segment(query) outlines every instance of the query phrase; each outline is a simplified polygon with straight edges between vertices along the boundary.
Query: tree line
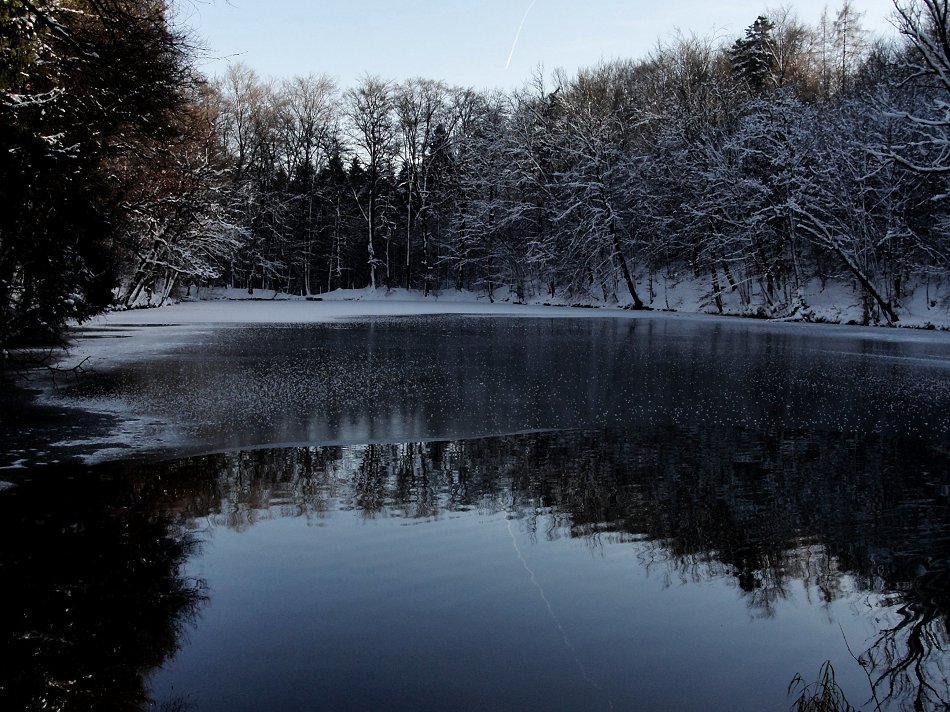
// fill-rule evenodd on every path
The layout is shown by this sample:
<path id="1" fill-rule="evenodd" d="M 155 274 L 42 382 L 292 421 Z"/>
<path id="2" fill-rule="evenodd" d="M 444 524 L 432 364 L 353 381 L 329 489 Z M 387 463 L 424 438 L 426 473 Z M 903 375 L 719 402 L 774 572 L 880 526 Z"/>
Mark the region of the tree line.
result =
<path id="1" fill-rule="evenodd" d="M 805 293 L 829 282 L 850 285 L 868 322 L 897 323 L 907 300 L 924 289 L 929 307 L 948 299 L 947 176 L 950 169 L 950 55 L 948 0 L 895 0 L 896 41 L 870 38 L 851 0 L 809 27 L 788 8 L 764 12 L 732 43 L 689 36 L 666 43 L 641 59 L 612 61 L 574 73 L 539 74 L 515 92 L 479 91 L 422 78 L 396 82 L 370 75 L 344 90 L 323 74 L 268 81 L 241 64 L 210 82 L 193 69 L 194 49 L 175 23 L 173 7 L 163 0 L 13 0 L 0 6 L 0 265 L 0 344 L 61 335 L 65 324 L 116 304 L 160 303 L 175 294 L 213 284 L 311 295 L 339 288 L 469 289 L 521 299 L 532 297 L 662 307 L 666 285 L 689 281 L 701 286 L 708 309 L 722 312 L 727 301 L 752 314 L 809 317 Z"/>

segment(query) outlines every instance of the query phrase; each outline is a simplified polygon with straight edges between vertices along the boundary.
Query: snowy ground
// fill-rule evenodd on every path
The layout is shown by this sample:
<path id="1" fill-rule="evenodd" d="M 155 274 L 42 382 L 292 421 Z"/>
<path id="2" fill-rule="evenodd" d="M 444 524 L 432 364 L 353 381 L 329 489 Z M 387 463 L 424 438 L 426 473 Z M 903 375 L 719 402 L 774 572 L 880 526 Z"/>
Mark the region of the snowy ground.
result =
<path id="1" fill-rule="evenodd" d="M 676 313 L 753 317 L 771 316 L 773 320 L 856 325 L 864 322 L 866 306 L 859 285 L 847 280 L 814 280 L 797 293 L 775 297 L 781 302 L 770 304 L 759 288 L 753 286 L 744 303 L 738 290 L 725 288 L 719 295 L 719 304 L 712 296 L 709 280 L 688 275 L 655 275 L 651 278 L 640 273 L 636 282 L 640 295 L 653 310 Z M 418 313 L 473 313 L 461 309 L 485 309 L 492 313 L 507 313 L 506 306 L 520 306 L 522 315 L 526 307 L 550 306 L 613 309 L 628 306 L 631 300 L 625 289 L 616 289 L 617 296 L 605 302 L 592 294 L 582 297 L 570 297 L 560 293 L 553 297 L 535 290 L 520 299 L 506 287 L 498 287 L 491 302 L 484 293 L 447 290 L 424 297 L 417 291 L 377 289 L 337 290 L 310 298 L 332 303 L 341 302 L 370 301 L 388 305 L 379 307 L 387 313 L 409 309 L 403 302 L 419 302 Z M 904 298 L 895 307 L 900 319 L 898 327 L 950 330 L 950 285 L 934 277 L 906 285 Z M 304 297 L 257 289 L 251 296 L 243 289 L 193 288 L 189 292 L 195 301 L 238 300 L 269 301 L 305 301 Z"/>
<path id="2" fill-rule="evenodd" d="M 736 291 L 724 289 L 720 295 L 724 315 L 749 316 L 766 313 L 779 320 L 856 325 L 863 323 L 865 306 L 861 291 L 856 284 L 838 279 L 824 282 L 815 278 L 798 293 L 778 298 L 787 299 L 788 303 L 768 306 L 766 298 L 756 287 L 749 296 L 749 303 L 744 304 Z M 950 329 L 950 296 L 947 285 L 935 278 L 931 280 L 923 279 L 907 287 L 907 292 L 899 304 L 895 305 L 899 318 L 898 327 L 918 328 Z M 688 278 L 673 280 L 662 278 L 652 282 L 653 298 L 651 304 L 656 308 L 668 308 L 678 312 L 715 313 L 717 309 L 707 281 Z"/>
<path id="3" fill-rule="evenodd" d="M 617 291 L 619 302 L 613 297 L 606 303 L 590 295 L 583 298 L 572 298 L 559 294 L 553 297 L 536 292 L 520 299 L 506 288 L 497 288 L 493 302 L 483 293 L 447 290 L 424 297 L 417 291 L 394 289 L 337 290 L 310 298 L 327 303 L 328 318 L 347 317 L 354 309 L 356 317 L 372 314 L 370 306 L 340 306 L 339 303 L 372 302 L 376 304 L 380 315 L 450 313 L 483 313 L 530 316 L 532 307 L 579 307 L 603 310 L 601 316 L 629 305 L 630 299 L 623 288 Z M 754 289 L 745 304 L 736 290 L 725 289 L 719 296 L 723 316 L 758 317 L 768 314 L 776 321 L 856 325 L 864 322 L 864 301 L 856 284 L 840 280 L 823 281 L 815 279 L 797 294 L 781 297 L 789 303 L 768 305 L 765 297 Z M 712 296 L 709 281 L 688 275 L 646 277 L 641 274 L 638 278 L 638 288 L 642 297 L 653 310 L 681 314 L 717 316 L 721 313 Z M 950 330 L 950 286 L 939 279 L 922 278 L 904 288 L 908 291 L 896 309 L 899 317 L 898 327 Z M 307 301 L 304 297 L 257 289 L 251 296 L 243 289 L 206 288 L 195 293 L 195 301 L 247 300 L 258 301 Z M 308 320 L 321 313 L 308 310 L 299 312 L 300 316 Z"/>
<path id="4" fill-rule="evenodd" d="M 616 306 L 570 306 L 536 301 L 522 304 L 500 298 L 491 303 L 484 295 L 455 291 L 424 297 L 420 293 L 399 289 L 340 290 L 310 298 L 258 290 L 251 296 L 244 290 L 207 290 L 199 298 L 160 307 L 109 312 L 88 322 L 77 330 L 77 346 L 63 363 L 67 367 L 88 358 L 88 363 L 118 361 L 186 344 L 201 330 L 229 324 L 301 324 L 365 318 L 437 315 L 463 315 L 500 317 L 666 319 L 734 322 L 739 314 L 719 315 L 701 312 L 700 303 L 686 304 L 682 292 L 676 305 L 684 310 L 635 311 Z M 940 327 L 935 331 L 920 328 L 931 321 L 924 319 L 907 320 L 902 329 L 845 325 L 829 318 L 820 324 L 792 319 L 743 319 L 744 323 L 766 329 L 788 329 L 817 335 L 828 334 L 886 341 L 935 341 L 950 344 L 950 333 L 942 329 L 950 323 L 950 319 L 935 319 Z M 120 348 L 98 337 L 121 336 L 130 337 Z M 833 308 L 819 305 L 810 308 L 830 316 Z M 850 315 L 839 308 L 834 312 L 840 317 Z"/>

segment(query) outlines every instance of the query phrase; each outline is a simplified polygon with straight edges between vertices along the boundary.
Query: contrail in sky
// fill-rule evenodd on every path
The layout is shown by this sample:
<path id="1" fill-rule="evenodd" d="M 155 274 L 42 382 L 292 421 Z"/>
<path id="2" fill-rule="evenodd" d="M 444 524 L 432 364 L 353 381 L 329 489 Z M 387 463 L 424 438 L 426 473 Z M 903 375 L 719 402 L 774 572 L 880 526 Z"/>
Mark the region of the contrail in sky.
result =
<path id="1" fill-rule="evenodd" d="M 521 22 L 516 33 L 508 59 L 505 68 L 505 72 L 509 69 L 520 35 L 526 20 L 537 0 L 532 0 L 532 1 L 525 12 Z"/>

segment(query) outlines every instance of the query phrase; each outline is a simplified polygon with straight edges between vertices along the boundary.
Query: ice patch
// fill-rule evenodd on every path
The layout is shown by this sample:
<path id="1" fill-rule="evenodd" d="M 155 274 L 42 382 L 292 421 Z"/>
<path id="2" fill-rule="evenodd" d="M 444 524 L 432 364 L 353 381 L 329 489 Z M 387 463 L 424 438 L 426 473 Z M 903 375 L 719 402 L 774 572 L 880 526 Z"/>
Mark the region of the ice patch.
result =
<path id="1" fill-rule="evenodd" d="M 102 315 L 75 332 L 76 345 L 59 366 L 83 364 L 83 368 L 106 371 L 137 363 L 146 364 L 148 369 L 161 369 L 168 358 L 200 356 L 203 343 L 213 343 L 219 330 L 249 327 L 341 323 L 370 319 L 381 320 L 448 315 L 472 318 L 510 318 L 664 320 L 674 331 L 678 325 L 727 323 L 749 333 L 796 334 L 808 339 L 801 348 L 832 351 L 842 349 L 842 339 L 864 349 L 862 342 L 877 344 L 892 342 L 939 345 L 922 349 L 935 354 L 889 354 L 875 347 L 863 351 L 873 357 L 911 360 L 925 366 L 950 367 L 950 333 L 909 329 L 889 329 L 767 320 L 738 320 L 734 317 L 690 313 L 646 312 L 630 311 L 614 306 L 594 309 L 538 304 L 491 303 L 471 293 L 452 293 L 453 299 L 429 297 L 393 290 L 388 298 L 386 290 L 357 290 L 323 295 L 320 301 L 297 298 L 285 300 L 238 301 L 227 298 L 211 301 L 189 301 L 161 308 L 129 310 Z M 50 384 L 39 398 L 45 403 L 113 417 L 116 423 L 97 437 L 65 435 L 53 447 L 75 451 L 75 456 L 89 462 L 171 450 L 183 451 L 201 447 L 194 432 L 187 431 L 188 422 L 177 428 L 175 423 L 143 413 L 135 403 L 118 398 L 70 398 L 69 391 Z M 367 434 L 362 431 L 351 439 L 344 433 L 333 440 L 342 443 L 365 442 Z M 287 436 L 277 435 L 274 442 L 260 441 L 260 447 L 273 447 Z"/>

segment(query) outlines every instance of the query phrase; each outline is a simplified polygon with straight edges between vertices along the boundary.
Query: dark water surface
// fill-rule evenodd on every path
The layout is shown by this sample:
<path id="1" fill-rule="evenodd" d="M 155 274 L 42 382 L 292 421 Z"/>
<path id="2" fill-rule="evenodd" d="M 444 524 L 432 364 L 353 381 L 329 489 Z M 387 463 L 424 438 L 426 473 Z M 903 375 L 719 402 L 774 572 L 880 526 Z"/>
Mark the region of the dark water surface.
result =
<path id="1" fill-rule="evenodd" d="M 116 368 L 62 388 L 59 397 L 74 404 L 112 402 L 174 426 L 167 457 L 32 471 L 0 494 L 0 576 L 8 595 L 0 621 L 0 707 L 71 709 L 164 709 L 781 710 L 790 707 L 786 688 L 798 672 L 810 683 L 828 659 L 851 703 L 871 709 L 943 709 L 950 697 L 950 340 L 870 340 L 845 331 L 692 320 L 561 320 L 446 317 L 210 330 L 192 347 Z"/>

